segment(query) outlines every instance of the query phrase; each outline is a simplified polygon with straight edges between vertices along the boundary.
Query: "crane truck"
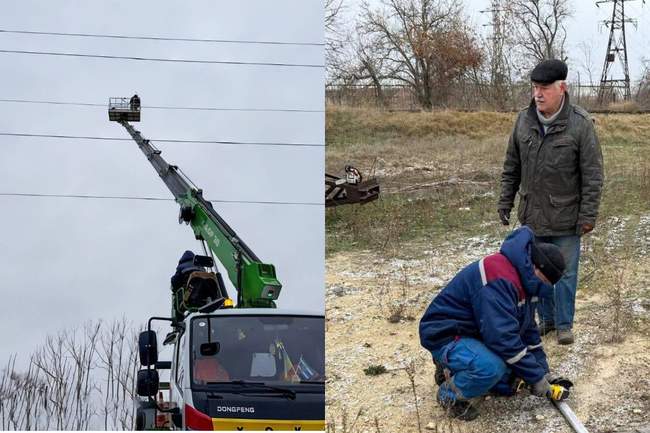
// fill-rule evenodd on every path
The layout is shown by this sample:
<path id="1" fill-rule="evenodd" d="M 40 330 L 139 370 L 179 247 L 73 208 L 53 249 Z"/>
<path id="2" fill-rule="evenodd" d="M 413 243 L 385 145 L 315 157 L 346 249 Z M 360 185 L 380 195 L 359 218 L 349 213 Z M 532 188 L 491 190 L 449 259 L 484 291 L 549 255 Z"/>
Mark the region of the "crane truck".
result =
<path id="1" fill-rule="evenodd" d="M 140 121 L 141 110 L 139 99 L 136 104 L 126 98 L 109 98 L 109 119 L 122 125 L 137 144 L 179 204 L 179 223 L 189 224 L 203 248 L 205 255 L 183 254 L 185 266 L 172 278 L 171 317 L 150 317 L 146 331 L 139 334 L 139 358 L 143 367 L 137 374 L 136 430 L 163 428 L 194 430 L 325 430 L 324 371 L 324 314 L 282 309 L 276 305 L 282 286 L 271 263 L 263 263 L 217 212 L 203 194 L 178 167 L 167 163 L 157 148 L 128 122 Z M 171 328 L 162 343 L 171 347 L 172 361 L 158 361 L 158 339 L 151 322 L 168 322 Z M 230 298 L 216 261 L 220 263 L 236 292 L 236 301 Z M 169 370 L 169 382 L 160 382 L 159 370 Z M 169 399 L 165 402 L 155 399 L 168 389 Z"/>

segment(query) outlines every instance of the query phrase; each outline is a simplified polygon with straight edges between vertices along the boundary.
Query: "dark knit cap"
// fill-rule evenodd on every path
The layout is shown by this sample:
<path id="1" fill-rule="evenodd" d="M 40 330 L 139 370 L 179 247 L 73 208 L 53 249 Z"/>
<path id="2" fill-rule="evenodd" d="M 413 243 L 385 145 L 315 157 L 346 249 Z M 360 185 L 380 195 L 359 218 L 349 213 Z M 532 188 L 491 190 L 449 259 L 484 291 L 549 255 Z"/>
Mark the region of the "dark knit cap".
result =
<path id="1" fill-rule="evenodd" d="M 564 258 L 560 248 L 553 244 L 541 242 L 532 243 L 531 254 L 531 258 L 533 263 L 552 284 L 556 284 L 561 278 L 566 267 Z"/>
<path id="2" fill-rule="evenodd" d="M 549 60 L 545 60 L 539 63 L 533 70 L 530 77 L 531 81 L 534 82 L 544 84 L 549 84 L 559 80 L 566 80 L 568 72 L 568 68 L 565 62 L 557 59 L 551 59 Z"/>

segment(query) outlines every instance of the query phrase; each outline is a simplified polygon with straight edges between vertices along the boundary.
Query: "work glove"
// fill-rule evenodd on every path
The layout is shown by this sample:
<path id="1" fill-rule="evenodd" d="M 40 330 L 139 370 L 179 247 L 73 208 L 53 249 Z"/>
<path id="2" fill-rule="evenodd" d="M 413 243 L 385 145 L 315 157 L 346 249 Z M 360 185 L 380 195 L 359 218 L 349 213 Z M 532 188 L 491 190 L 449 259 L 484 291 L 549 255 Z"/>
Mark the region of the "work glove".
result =
<path id="1" fill-rule="evenodd" d="M 545 376 L 539 381 L 531 386 L 531 393 L 536 396 L 541 397 L 545 397 L 549 394 L 551 390 L 551 386 Z"/>
<path id="2" fill-rule="evenodd" d="M 555 374 L 549 373 L 547 373 L 545 377 L 549 383 L 549 384 L 554 385 L 559 385 L 568 390 L 573 387 L 573 385 L 572 381 L 564 377 Z"/>
<path id="3" fill-rule="evenodd" d="M 510 209 L 500 208 L 502 209 L 498 209 L 498 214 L 502 224 L 505 225 L 509 225 L 510 213 Z"/>
<path id="4" fill-rule="evenodd" d="M 555 401 L 561 401 L 565 400 L 569 397 L 570 393 L 569 389 L 563 387 L 563 386 L 556 384 L 551 384 L 548 392 L 547 397 Z"/>

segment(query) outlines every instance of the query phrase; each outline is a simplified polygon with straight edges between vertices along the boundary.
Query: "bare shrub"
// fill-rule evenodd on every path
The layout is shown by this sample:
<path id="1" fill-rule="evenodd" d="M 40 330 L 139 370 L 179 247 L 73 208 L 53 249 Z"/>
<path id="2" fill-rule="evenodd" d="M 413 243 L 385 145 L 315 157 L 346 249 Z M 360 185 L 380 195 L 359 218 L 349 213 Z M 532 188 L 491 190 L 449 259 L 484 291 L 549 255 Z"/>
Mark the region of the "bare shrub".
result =
<path id="1" fill-rule="evenodd" d="M 631 318 L 629 307 L 625 301 L 625 293 L 629 291 L 627 280 L 628 268 L 622 265 L 623 261 L 620 261 L 618 266 L 612 271 L 612 284 L 610 290 L 606 291 L 609 304 L 609 308 L 611 315 L 609 334 L 608 341 L 615 344 L 621 343 L 625 340 L 625 336 L 630 324 Z"/>
<path id="2" fill-rule="evenodd" d="M 341 414 L 340 430 L 337 429 L 337 424 L 335 419 L 327 423 L 326 429 L 327 433 L 351 433 L 356 432 L 355 427 L 360 418 L 363 414 L 364 410 L 363 408 L 359 408 L 354 418 L 350 421 L 347 408 L 343 408 Z"/>
<path id="3" fill-rule="evenodd" d="M 421 419 L 420 414 L 419 408 L 419 404 L 415 380 L 417 370 L 416 369 L 416 364 L 415 360 L 411 360 L 405 367 L 405 371 L 407 375 L 411 388 L 413 395 L 416 412 L 417 420 L 418 432 L 422 433 Z"/>

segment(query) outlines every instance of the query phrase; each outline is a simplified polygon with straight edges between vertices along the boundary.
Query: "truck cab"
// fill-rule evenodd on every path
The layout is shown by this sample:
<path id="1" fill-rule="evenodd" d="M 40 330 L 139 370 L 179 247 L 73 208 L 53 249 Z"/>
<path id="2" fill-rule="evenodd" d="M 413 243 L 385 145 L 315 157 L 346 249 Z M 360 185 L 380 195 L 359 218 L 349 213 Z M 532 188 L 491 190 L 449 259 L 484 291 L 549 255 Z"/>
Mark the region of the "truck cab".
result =
<path id="1" fill-rule="evenodd" d="M 324 398 L 324 316 L 303 311 L 272 309 L 222 308 L 208 314 L 191 313 L 180 323 L 175 324 L 165 340 L 173 349 L 169 385 L 169 403 L 165 406 L 174 408 L 171 425 L 176 428 L 199 430 L 279 430 L 304 431 L 325 429 Z M 138 389 L 151 396 L 157 395 L 158 389 L 143 385 L 139 376 Z"/>

